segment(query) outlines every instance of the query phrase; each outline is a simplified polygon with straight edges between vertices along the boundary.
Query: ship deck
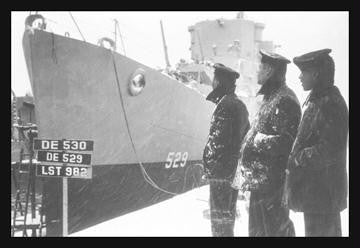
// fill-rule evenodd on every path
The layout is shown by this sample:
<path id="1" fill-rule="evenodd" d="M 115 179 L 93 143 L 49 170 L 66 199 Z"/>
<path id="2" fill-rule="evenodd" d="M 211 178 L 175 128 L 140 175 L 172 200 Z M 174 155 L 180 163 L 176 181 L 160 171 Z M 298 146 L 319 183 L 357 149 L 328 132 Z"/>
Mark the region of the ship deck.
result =
<path id="1" fill-rule="evenodd" d="M 170 199 L 140 210 L 121 216 L 69 235 L 71 237 L 84 237 L 88 236 L 97 237 L 105 236 L 116 237 L 145 237 L 149 236 L 168 237 L 211 237 L 211 230 L 210 221 L 208 217 L 209 211 L 209 206 L 208 202 L 209 194 L 209 186 L 207 185 L 174 197 Z M 247 226 L 248 220 L 248 216 L 244 200 L 238 200 L 237 205 L 237 210 L 239 215 L 236 219 L 235 228 L 234 232 L 236 237 L 244 237 L 248 236 Z M 304 236 L 304 229 L 303 214 L 290 211 L 290 217 L 294 223 L 296 231 L 296 236 Z M 341 213 L 343 236 L 348 236 L 348 209 Z"/>

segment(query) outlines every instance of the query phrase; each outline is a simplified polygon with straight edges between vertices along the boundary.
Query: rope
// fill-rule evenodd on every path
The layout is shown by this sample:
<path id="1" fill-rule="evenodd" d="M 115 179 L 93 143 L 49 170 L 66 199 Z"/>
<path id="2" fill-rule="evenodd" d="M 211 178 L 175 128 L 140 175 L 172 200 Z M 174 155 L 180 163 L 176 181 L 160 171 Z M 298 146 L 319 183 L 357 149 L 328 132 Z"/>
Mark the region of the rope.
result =
<path id="1" fill-rule="evenodd" d="M 122 94 L 118 77 L 114 55 L 114 51 L 111 51 L 113 63 L 116 79 L 117 86 L 120 98 L 120 100 L 124 116 L 128 134 L 130 139 L 133 150 L 141 170 L 143 176 L 146 182 L 147 182 L 152 186 L 157 189 L 163 192 L 173 195 L 178 195 L 178 193 L 171 192 L 163 189 L 158 186 L 150 177 L 147 173 L 145 169 L 140 160 L 135 147 L 130 130 L 128 121 L 126 111 L 124 107 L 124 103 L 123 101 Z"/>
<path id="2" fill-rule="evenodd" d="M 75 20 L 70 11 L 69 13 L 77 28 L 79 32 L 82 37 L 83 41 L 85 41 L 86 43 L 86 41 L 83 35 L 80 30 L 80 29 Z"/>

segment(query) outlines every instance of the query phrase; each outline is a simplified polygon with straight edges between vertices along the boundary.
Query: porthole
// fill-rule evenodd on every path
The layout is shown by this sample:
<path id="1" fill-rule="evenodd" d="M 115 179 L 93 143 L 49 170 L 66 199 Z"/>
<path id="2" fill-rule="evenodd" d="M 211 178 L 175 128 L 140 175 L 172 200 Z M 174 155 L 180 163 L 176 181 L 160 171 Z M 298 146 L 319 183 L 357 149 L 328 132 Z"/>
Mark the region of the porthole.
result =
<path id="1" fill-rule="evenodd" d="M 146 84 L 145 71 L 142 69 L 137 69 L 133 74 L 130 80 L 129 85 L 129 91 L 132 96 L 135 96 L 141 93 L 143 90 Z"/>

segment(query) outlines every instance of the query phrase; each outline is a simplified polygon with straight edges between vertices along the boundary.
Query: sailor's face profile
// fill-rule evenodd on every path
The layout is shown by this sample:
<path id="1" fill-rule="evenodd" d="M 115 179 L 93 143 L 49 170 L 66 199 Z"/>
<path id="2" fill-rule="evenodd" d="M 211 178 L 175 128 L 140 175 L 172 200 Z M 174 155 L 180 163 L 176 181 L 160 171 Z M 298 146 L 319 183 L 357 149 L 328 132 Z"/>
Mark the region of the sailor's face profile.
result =
<path id="1" fill-rule="evenodd" d="M 318 73 L 316 70 L 312 69 L 308 69 L 301 71 L 299 78 L 301 82 L 302 88 L 303 86 L 304 91 L 307 91 L 312 90 L 315 84 L 317 79 Z"/>
<path id="2" fill-rule="evenodd" d="M 257 76 L 258 76 L 258 84 L 260 85 L 264 85 L 269 78 L 271 77 L 273 71 L 272 66 L 266 63 L 260 63 Z"/>

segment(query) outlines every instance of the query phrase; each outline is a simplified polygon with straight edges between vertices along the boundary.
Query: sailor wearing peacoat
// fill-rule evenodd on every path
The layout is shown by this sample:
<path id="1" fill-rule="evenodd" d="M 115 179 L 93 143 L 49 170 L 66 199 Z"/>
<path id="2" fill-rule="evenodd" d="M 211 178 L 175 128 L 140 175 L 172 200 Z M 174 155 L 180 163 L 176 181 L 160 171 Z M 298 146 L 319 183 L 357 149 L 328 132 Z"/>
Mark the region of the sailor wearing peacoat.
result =
<path id="1" fill-rule="evenodd" d="M 347 182 L 346 159 L 348 128 L 348 108 L 339 90 L 334 84 L 334 73 L 335 67 L 334 62 L 330 55 L 331 49 L 323 49 L 295 57 L 293 61 L 301 71 L 300 79 L 304 90 L 312 90 L 304 104 L 304 111 L 294 145 L 289 158 L 288 167 L 288 180 L 285 192 L 285 198 L 289 208 L 297 212 L 304 212 L 306 236 L 341 236 L 340 212 L 347 207 Z"/>
<path id="2" fill-rule="evenodd" d="M 260 51 L 261 57 L 261 63 L 258 81 L 262 86 L 258 94 L 264 96 L 259 110 L 256 115 L 251 127 L 244 140 L 241 150 L 241 157 L 238 171 L 244 179 L 244 183 L 240 187 L 251 192 L 250 198 L 249 215 L 249 236 L 295 236 L 293 224 L 289 218 L 289 211 L 281 206 L 281 199 L 285 177 L 285 170 L 289 154 L 296 135 L 301 116 L 301 110 L 299 102 L 294 92 L 286 86 L 285 77 L 287 65 L 290 61 L 279 54 Z"/>
<path id="3" fill-rule="evenodd" d="M 215 103 L 216 107 L 213 114 L 207 143 L 206 143 L 203 154 L 204 170 L 210 184 L 210 213 L 212 230 L 213 236 L 234 236 L 234 227 L 238 190 L 233 189 L 230 185 L 233 179 L 240 153 L 240 149 L 242 140 L 249 128 L 248 112 L 244 103 L 239 99 L 235 93 L 235 83 L 240 74 L 235 71 L 217 62 L 214 67 L 213 91 L 208 95 L 206 99 Z"/>

